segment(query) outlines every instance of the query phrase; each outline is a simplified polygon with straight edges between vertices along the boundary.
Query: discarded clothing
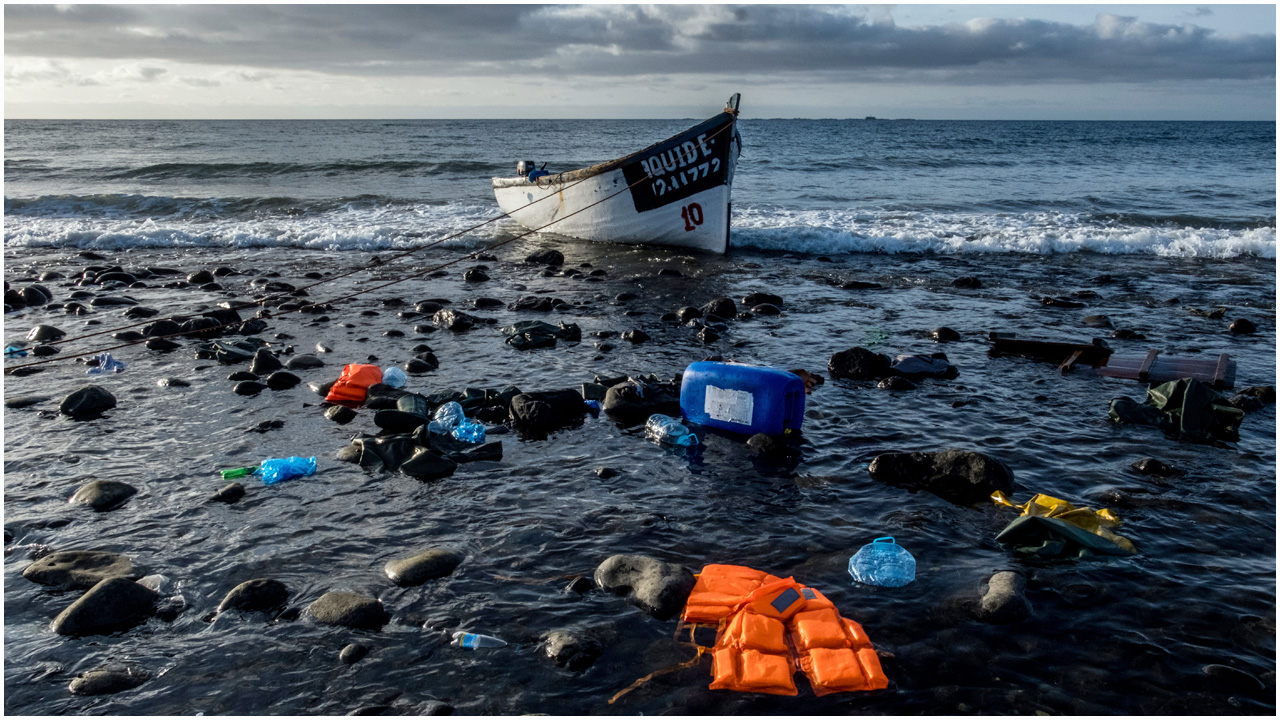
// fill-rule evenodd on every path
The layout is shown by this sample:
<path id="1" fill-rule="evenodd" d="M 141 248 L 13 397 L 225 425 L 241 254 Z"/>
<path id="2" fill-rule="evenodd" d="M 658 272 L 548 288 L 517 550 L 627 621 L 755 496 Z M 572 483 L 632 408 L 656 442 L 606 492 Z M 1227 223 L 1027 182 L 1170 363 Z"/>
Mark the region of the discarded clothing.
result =
<path id="1" fill-rule="evenodd" d="M 377 365 L 361 364 L 346 364 L 339 378 L 331 388 L 325 399 L 328 403 L 362 403 L 366 400 L 368 388 L 382 381 L 382 371 Z"/>
<path id="2" fill-rule="evenodd" d="M 790 578 L 782 579 L 747 567 L 728 565 L 709 565 L 704 567 L 688 599 L 682 620 L 689 623 L 719 623 L 719 631 L 713 649 L 712 688 L 783 695 L 798 695 L 793 676 L 797 670 L 805 672 L 816 695 L 882 689 L 889 686 L 874 649 L 859 623 L 842 618 L 832 603 L 821 593 Z"/>
<path id="3" fill-rule="evenodd" d="M 501 331 L 506 338 L 507 343 L 520 350 L 524 350 L 555 346 L 557 339 L 576 342 L 581 340 L 581 331 L 576 324 L 566 324 L 562 322 L 557 326 L 538 320 L 531 321 L 521 321 L 505 327 Z"/>
<path id="4" fill-rule="evenodd" d="M 921 355 L 898 355 L 891 365 L 892 372 L 900 376 L 913 378 L 928 377 L 936 377 L 950 379 L 958 376 L 958 369 L 944 359 Z"/>
<path id="5" fill-rule="evenodd" d="M 1024 514 L 1012 522 L 995 538 L 998 542 L 1014 545 L 1016 552 L 1044 557 L 1087 556 L 1092 553 L 1111 555 L 1130 555 L 1138 553 L 1131 541 L 1108 530 L 1121 522 L 1108 508 L 1096 511 L 1089 508 L 1078 508 L 1069 502 L 1039 493 L 1022 505 L 1015 505 L 1001 492 L 997 491 L 990 496 L 998 504 L 1022 510 Z"/>
<path id="6" fill-rule="evenodd" d="M 118 373 L 123 372 L 126 366 L 124 363 L 114 359 L 108 351 L 94 356 L 92 359 L 97 361 L 97 365 L 87 370 L 87 374 L 93 375 L 95 374 Z"/>
<path id="7" fill-rule="evenodd" d="M 1148 388 L 1146 401 L 1142 405 L 1127 397 L 1115 398 L 1110 403 L 1109 416 L 1116 422 L 1156 426 L 1184 440 L 1203 442 L 1214 440 L 1237 441 L 1239 427 L 1244 417 L 1244 412 L 1234 407 L 1204 383 L 1190 378 L 1184 378 Z"/>

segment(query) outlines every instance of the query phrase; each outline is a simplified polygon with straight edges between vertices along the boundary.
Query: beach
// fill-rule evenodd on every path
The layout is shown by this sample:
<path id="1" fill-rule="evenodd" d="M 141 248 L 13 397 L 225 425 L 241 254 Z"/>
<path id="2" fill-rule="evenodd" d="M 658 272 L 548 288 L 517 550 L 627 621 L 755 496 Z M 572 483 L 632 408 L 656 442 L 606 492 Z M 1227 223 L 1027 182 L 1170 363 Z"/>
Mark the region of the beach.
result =
<path id="1" fill-rule="evenodd" d="M 730 254 L 721 256 L 530 235 L 510 220 L 416 251 L 496 214 L 486 183 L 526 151 L 541 160 L 568 144 L 563 170 L 606 159 L 638 133 L 658 139 L 682 121 L 613 128 L 601 121 L 552 121 L 554 133 L 500 134 L 484 123 L 101 123 L 81 131 L 7 122 L 5 279 L 12 287 L 47 286 L 52 302 L 5 312 L 7 345 L 48 324 L 74 336 L 233 307 L 266 327 L 225 341 L 259 338 L 282 363 L 309 354 L 324 364 L 295 371 L 297 386 L 240 396 L 228 376 L 250 365 L 197 356 L 201 338 L 180 338 L 169 353 L 132 345 L 111 351 L 124 371 L 90 376 L 81 357 L 123 342 L 106 334 L 59 346 L 56 356 L 6 358 L 6 368 L 58 357 L 32 374 L 5 376 L 5 712 L 17 714 L 412 714 L 1275 714 L 1275 401 L 1248 405 L 1237 439 L 1195 442 L 1107 417 L 1112 398 L 1145 399 L 1147 384 L 991 353 L 990 332 L 1082 344 L 1098 337 L 1117 353 L 1235 360 L 1236 378 L 1221 397 L 1275 384 L 1274 128 L 1247 123 L 981 124 L 744 121 Z M 439 367 L 409 374 L 405 389 L 425 395 L 468 389 L 556 391 L 628 376 L 672 383 L 691 363 L 709 358 L 818 374 L 793 458 L 768 457 L 731 436 L 700 431 L 698 448 L 671 448 L 604 411 L 541 434 L 501 421 L 484 423 L 502 457 L 465 463 L 430 481 L 339 459 L 345 447 L 380 432 L 368 407 L 339 425 L 316 390 L 353 362 L 398 367 L 428 351 Z M 638 679 L 694 659 L 673 618 L 660 619 L 590 581 L 607 558 L 640 554 L 698 572 L 707 564 L 741 564 L 815 587 L 867 632 L 891 686 L 874 692 L 772 696 L 709 690 L 710 659 L 660 675 L 609 703 Z M 1020 512 L 991 502 L 962 502 L 876 480 L 867 468 L 881 454 L 954 449 L 995 457 L 1012 471 L 1015 504 L 1039 493 L 1115 514 L 1136 555 L 1031 558 L 994 539 Z M 49 623 L 85 591 L 42 586 L 21 576 L 34 560 L 65 549 L 125 554 L 138 577 L 160 575 L 166 612 L 107 635 L 62 636 Z M 854 347 L 889 356 L 942 353 L 958 374 L 898 390 L 831 374 L 831 356 Z M 853 582 L 847 564 L 861 546 L 888 535 L 917 559 L 915 582 L 895 589 Z M 236 503 L 209 501 L 227 482 L 217 472 L 293 455 L 317 458 L 317 473 L 270 486 L 249 475 Z M 377 599 L 388 619 L 377 631 L 318 623 L 308 608 L 329 591 Z M 1009 569 L 1025 579 L 1026 618 L 995 624 L 976 611 L 991 575 Z M 446 547 L 462 559 L 449 574 L 403 588 L 386 575 L 387 562 Z M 525 319 L 578 325 L 582 339 L 525 351 L 506 343 L 500 329 Z M 253 578 L 281 581 L 289 596 L 274 612 L 215 611 L 231 589 Z M 136 668 L 147 680 L 123 692 L 82 697 L 66 689 L 79 674 L 104 666 Z M 59 414 L 61 399 L 88 383 L 109 390 L 117 406 L 89 420 Z M 67 500 L 93 480 L 127 482 L 138 493 L 101 512 Z M 546 637 L 559 631 L 590 640 L 591 662 L 573 670 L 546 656 Z M 680 323 L 669 314 L 732 298 L 740 316 Z M 477 319 L 457 332 L 417 306 L 427 300 Z M 496 636 L 508 645 L 471 651 L 449 645 L 458 630 Z M 118 266 L 141 285 L 78 282 Z M 751 293 L 777 294 L 779 314 L 750 311 Z M 261 306 L 271 282 L 308 290 Z M 1161 477 L 1133 468 L 1152 457 L 1177 470 Z M 562 253 L 563 265 L 525 261 L 543 249 Z M 550 311 L 528 310 L 522 298 L 559 298 Z M 353 642 L 369 652 L 350 665 L 338 657 Z M 125 317 L 136 306 L 157 310 L 153 319 Z M 216 286 L 185 279 L 208 270 Z M 59 132 L 76 148 L 52 150 Z M 1243 317 L 1255 331 L 1230 330 Z"/>

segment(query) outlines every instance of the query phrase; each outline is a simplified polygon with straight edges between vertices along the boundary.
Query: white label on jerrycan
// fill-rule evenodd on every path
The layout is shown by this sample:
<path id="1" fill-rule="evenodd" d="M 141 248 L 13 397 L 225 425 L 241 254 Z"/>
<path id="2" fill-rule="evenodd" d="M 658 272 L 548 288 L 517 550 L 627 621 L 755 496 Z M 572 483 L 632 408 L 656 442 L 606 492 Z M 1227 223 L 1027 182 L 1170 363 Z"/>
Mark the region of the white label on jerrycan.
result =
<path id="1" fill-rule="evenodd" d="M 747 425 L 752 423 L 754 399 L 751 392 L 719 388 L 707 384 L 704 407 L 704 411 L 710 418 L 721 421 Z"/>

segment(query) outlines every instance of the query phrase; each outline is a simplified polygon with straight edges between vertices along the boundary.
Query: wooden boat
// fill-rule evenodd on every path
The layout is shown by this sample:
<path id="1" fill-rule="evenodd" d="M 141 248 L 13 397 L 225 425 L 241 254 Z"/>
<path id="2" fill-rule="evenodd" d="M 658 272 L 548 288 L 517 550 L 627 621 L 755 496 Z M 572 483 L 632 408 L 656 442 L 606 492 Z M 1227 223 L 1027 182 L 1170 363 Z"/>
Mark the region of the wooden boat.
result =
<path id="1" fill-rule="evenodd" d="M 517 163 L 518 176 L 491 180 L 499 207 L 524 227 L 582 239 L 620 243 L 665 245 L 721 253 L 728 250 L 731 205 L 730 190 L 741 143 L 736 127 L 740 94 L 733 94 L 723 112 L 679 134 L 624 157 L 577 170 L 551 174 L 535 168 L 532 160 Z"/>

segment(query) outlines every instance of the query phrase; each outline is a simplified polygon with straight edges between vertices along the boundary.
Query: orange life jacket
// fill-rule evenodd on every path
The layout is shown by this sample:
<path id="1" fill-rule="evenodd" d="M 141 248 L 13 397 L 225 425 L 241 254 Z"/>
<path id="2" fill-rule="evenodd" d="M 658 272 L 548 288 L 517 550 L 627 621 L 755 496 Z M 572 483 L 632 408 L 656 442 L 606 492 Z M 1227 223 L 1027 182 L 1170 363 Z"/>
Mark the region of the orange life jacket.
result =
<path id="1" fill-rule="evenodd" d="M 382 381 L 382 372 L 378 366 L 366 364 L 347 364 L 325 398 L 326 402 L 335 403 L 361 403 L 365 401 L 369 387 Z"/>
<path id="2" fill-rule="evenodd" d="M 691 623 L 719 623 L 720 628 L 713 649 L 712 688 L 785 695 L 798 694 L 792 675 L 798 670 L 805 672 L 817 696 L 838 692 L 883 689 L 888 685 L 873 647 L 859 623 L 841 617 L 833 604 L 818 591 L 796 582 L 793 578 L 781 579 L 754 569 L 730 565 L 709 565 L 702 570 L 687 602 L 682 620 Z"/>

